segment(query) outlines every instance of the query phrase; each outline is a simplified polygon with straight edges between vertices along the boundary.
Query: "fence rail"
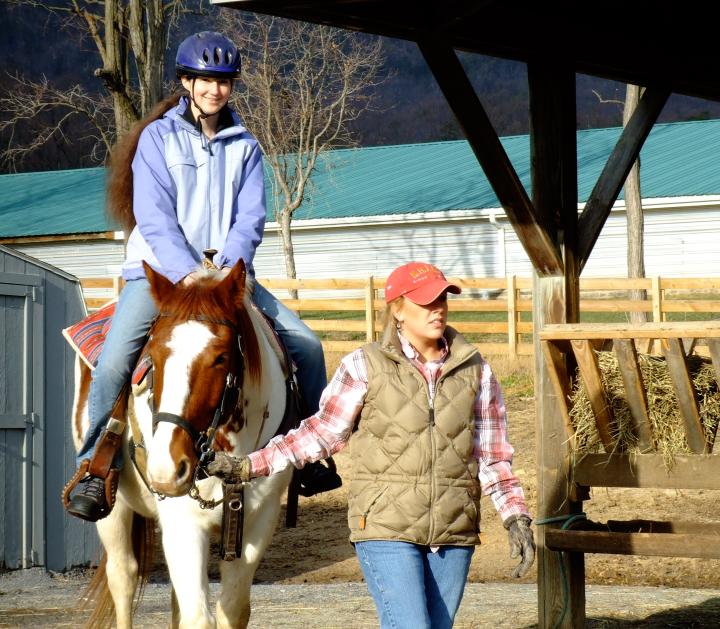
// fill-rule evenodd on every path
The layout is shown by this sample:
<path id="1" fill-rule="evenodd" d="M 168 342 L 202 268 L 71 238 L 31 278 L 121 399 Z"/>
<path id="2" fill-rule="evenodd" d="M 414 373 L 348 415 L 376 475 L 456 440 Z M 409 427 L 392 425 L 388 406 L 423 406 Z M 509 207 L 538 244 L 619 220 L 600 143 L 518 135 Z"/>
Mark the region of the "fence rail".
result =
<path id="1" fill-rule="evenodd" d="M 259 279 L 260 283 L 280 297 L 285 305 L 298 313 L 308 326 L 320 335 L 326 352 L 347 352 L 370 340 L 376 340 L 382 330 L 381 314 L 385 306 L 382 295 L 386 279 L 371 276 L 366 278 L 344 279 Z M 450 324 L 466 335 L 487 354 L 529 355 L 533 354 L 532 335 L 532 279 L 525 277 L 509 276 L 505 278 L 448 278 L 463 288 L 463 296 L 451 298 Z M 648 313 L 648 321 L 663 322 L 673 318 L 696 319 L 720 318 L 720 278 L 664 278 L 658 276 L 640 279 L 614 278 L 589 278 L 580 280 L 580 318 L 604 317 L 611 313 L 621 313 L 628 317 L 633 312 Z M 121 278 L 89 278 L 81 280 L 88 310 L 95 309 L 118 295 L 122 285 Z M 646 290 L 646 298 L 642 300 L 628 299 L 630 290 Z M 293 289 L 299 291 L 299 299 L 282 298 L 280 292 Z"/>

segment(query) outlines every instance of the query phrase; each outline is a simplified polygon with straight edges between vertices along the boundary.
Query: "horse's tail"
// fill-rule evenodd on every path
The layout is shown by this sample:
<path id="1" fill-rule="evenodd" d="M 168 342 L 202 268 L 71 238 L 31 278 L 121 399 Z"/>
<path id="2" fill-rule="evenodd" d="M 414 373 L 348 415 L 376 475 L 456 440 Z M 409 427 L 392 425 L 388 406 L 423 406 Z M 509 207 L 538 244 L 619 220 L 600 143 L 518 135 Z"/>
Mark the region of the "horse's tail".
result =
<path id="1" fill-rule="evenodd" d="M 155 542 L 155 521 L 134 513 L 133 517 L 131 537 L 133 548 L 133 552 L 138 564 L 138 580 L 133 609 L 133 614 L 140 603 L 153 566 L 153 562 Z M 108 585 L 106 571 L 107 555 L 103 554 L 101 561 L 85 592 L 83 608 L 94 603 L 94 607 L 85 626 L 89 629 L 112 627 L 114 622 L 114 605 Z"/>

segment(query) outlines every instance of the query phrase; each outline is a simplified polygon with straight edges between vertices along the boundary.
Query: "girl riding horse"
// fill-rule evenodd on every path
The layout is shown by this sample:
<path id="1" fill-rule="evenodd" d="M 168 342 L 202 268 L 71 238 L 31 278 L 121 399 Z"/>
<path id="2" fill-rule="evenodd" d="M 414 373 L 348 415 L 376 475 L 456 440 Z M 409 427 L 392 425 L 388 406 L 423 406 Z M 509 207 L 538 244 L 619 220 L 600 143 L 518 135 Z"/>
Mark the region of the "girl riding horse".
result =
<path id="1" fill-rule="evenodd" d="M 253 257 L 262 238 L 266 215 L 261 147 L 228 104 L 234 82 L 240 75 L 241 57 L 235 45 L 220 33 L 205 31 L 190 36 L 179 45 L 176 58 L 176 73 L 188 94 L 165 99 L 121 141 L 111 157 L 108 191 L 108 204 L 116 219 L 130 232 L 122 274 L 126 284 L 120 296 L 107 338 L 91 381 L 89 399 L 90 424 L 76 459 L 79 467 L 85 460 L 88 472 L 80 477 L 67 505 L 68 513 L 92 522 L 107 516 L 112 507 L 113 481 L 122 465 L 119 432 L 123 422 L 109 422 L 113 407 L 126 384 L 151 325 L 158 313 L 143 266 L 144 261 L 168 280 L 186 287 L 197 281 L 204 252 L 216 250 L 212 261 L 225 275 L 238 260 L 244 260 L 249 274 L 248 287 L 254 302 L 273 322 L 296 364 L 300 390 L 310 411 L 316 410 L 327 378 L 322 347 L 314 333 L 262 286 L 253 281 Z"/>

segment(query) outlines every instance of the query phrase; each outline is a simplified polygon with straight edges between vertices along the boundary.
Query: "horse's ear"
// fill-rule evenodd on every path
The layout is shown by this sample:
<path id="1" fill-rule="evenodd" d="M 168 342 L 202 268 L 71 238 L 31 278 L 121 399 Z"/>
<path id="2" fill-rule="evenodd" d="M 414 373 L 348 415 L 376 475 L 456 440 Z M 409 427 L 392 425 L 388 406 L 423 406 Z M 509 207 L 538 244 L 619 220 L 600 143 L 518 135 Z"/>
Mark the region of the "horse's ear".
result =
<path id="1" fill-rule="evenodd" d="M 247 273 L 244 260 L 241 257 L 233 267 L 228 275 L 221 282 L 219 289 L 225 293 L 223 299 L 226 303 L 230 303 L 238 310 L 242 308 L 244 300 Z"/>
<path id="2" fill-rule="evenodd" d="M 161 274 L 154 270 L 147 262 L 143 261 L 143 266 L 147 278 L 150 284 L 152 296 L 158 304 L 164 301 L 167 296 L 173 291 L 175 287 L 173 283 Z"/>

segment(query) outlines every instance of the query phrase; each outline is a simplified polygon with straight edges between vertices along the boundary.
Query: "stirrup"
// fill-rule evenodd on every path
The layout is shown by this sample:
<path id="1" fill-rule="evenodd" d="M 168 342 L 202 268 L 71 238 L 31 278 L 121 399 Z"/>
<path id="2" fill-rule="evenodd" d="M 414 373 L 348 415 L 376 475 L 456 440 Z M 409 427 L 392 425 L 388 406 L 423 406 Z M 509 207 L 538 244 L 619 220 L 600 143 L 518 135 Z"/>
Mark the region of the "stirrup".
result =
<path id="1" fill-rule="evenodd" d="M 105 517 L 111 512 L 114 507 L 119 480 L 119 469 L 111 467 L 106 478 L 100 478 L 104 485 L 104 496 L 107 508 L 103 510 L 103 514 L 98 519 Z M 84 459 L 73 476 L 64 487 L 62 494 L 62 500 L 65 510 L 74 515 L 69 509 L 71 498 L 71 494 L 82 480 L 90 474 L 88 470 L 90 465 L 90 460 Z"/>

